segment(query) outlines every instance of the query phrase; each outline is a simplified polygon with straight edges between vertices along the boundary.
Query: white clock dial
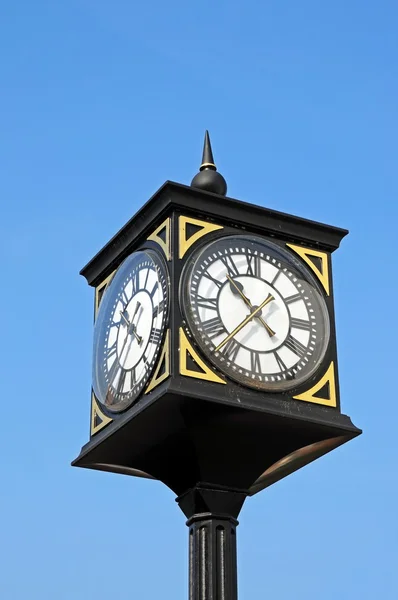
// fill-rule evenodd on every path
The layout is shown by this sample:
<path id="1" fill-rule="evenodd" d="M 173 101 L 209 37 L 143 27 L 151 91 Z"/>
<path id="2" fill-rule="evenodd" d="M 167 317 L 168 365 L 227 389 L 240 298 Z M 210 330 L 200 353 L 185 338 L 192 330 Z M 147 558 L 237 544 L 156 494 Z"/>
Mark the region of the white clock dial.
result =
<path id="1" fill-rule="evenodd" d="M 324 357 L 329 338 L 329 324 L 326 306 L 311 275 L 285 250 L 260 238 L 239 236 L 221 238 L 202 249 L 189 265 L 185 274 L 184 296 L 182 300 L 187 321 L 198 343 L 209 358 L 222 372 L 247 385 L 272 390 L 282 390 L 296 387 L 313 373 Z"/>
<path id="2" fill-rule="evenodd" d="M 100 403 L 110 411 L 121 411 L 128 407 L 138 396 L 147 382 L 159 352 L 165 328 L 168 299 L 168 285 L 166 268 L 160 258 L 152 251 L 140 251 L 129 256 L 121 265 L 105 293 L 101 303 L 95 326 L 93 374 L 93 390 Z"/>

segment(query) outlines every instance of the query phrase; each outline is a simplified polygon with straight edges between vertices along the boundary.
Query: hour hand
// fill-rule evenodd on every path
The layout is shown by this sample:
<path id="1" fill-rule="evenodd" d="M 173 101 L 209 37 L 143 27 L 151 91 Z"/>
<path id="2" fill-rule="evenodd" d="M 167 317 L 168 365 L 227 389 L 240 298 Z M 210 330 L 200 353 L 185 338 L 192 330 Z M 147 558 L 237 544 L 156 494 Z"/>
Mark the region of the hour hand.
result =
<path id="1" fill-rule="evenodd" d="M 132 319 L 131 318 L 131 323 L 134 319 L 137 313 L 141 306 L 141 304 L 138 300 Z"/>
<path id="2" fill-rule="evenodd" d="M 250 301 L 247 297 L 243 292 L 243 286 L 239 281 L 235 281 L 228 275 L 226 276 L 230 284 L 230 288 L 232 293 L 235 295 L 239 295 L 244 300 L 246 304 L 250 307 L 252 306 Z"/>
<path id="3" fill-rule="evenodd" d="M 235 295 L 244 293 L 243 292 L 243 286 L 239 281 L 235 281 L 227 274 L 226 276 L 229 282 L 230 282 L 230 286 L 232 293 L 236 294 Z"/>
<path id="4" fill-rule="evenodd" d="M 134 324 L 131 324 L 130 328 L 129 329 L 129 333 L 133 334 L 137 341 L 140 346 L 142 342 L 142 336 L 139 336 L 136 331 L 136 328 Z"/>
<path id="5" fill-rule="evenodd" d="M 243 285 L 238 281 L 233 280 L 228 274 L 227 278 L 230 283 L 230 288 L 233 294 L 238 295 L 241 297 L 249 308 L 252 309 L 253 305 L 247 296 L 243 292 Z M 274 332 L 270 326 L 265 322 L 261 315 L 261 309 L 255 318 L 257 318 L 264 327 L 271 338 L 275 335 L 275 330 Z"/>
<path id="6" fill-rule="evenodd" d="M 270 302 L 274 300 L 274 296 L 270 293 L 265 300 L 258 306 L 254 306 L 252 307 L 249 315 L 229 334 L 214 350 L 218 351 L 244 327 Z"/>

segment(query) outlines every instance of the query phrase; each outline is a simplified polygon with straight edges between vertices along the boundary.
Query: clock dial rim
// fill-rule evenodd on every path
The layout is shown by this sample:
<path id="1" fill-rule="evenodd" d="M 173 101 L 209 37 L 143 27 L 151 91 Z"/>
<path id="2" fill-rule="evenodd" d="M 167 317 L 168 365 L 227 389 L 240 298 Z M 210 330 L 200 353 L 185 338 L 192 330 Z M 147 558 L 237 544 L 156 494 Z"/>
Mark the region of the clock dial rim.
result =
<path id="1" fill-rule="evenodd" d="M 289 250 L 262 236 L 247 234 L 231 234 L 215 238 L 211 241 L 205 241 L 191 255 L 184 267 L 180 283 L 179 298 L 185 326 L 206 358 L 221 372 L 231 379 L 246 387 L 266 392 L 288 392 L 299 388 L 306 382 L 312 378 L 324 362 L 331 341 L 331 320 L 325 299 L 319 283 L 307 267 Z M 215 351 L 215 345 L 200 330 L 198 323 L 200 319 L 196 316 L 196 324 L 191 298 L 191 286 L 193 275 L 200 273 L 201 278 L 206 270 L 200 268 L 204 260 L 221 246 L 240 249 L 239 255 L 243 255 L 241 248 L 248 248 L 250 244 L 260 246 L 265 254 L 269 254 L 281 267 L 281 272 L 290 271 L 292 280 L 296 277 L 305 287 L 306 301 L 301 297 L 305 304 L 310 325 L 310 337 L 305 345 L 311 352 L 307 358 L 312 368 L 301 366 L 291 379 L 282 376 L 295 368 L 295 364 L 278 373 L 267 373 L 264 380 L 257 378 L 247 369 L 234 369 L 233 361 L 228 361 Z M 288 309 L 290 319 L 289 334 L 278 346 L 283 347 L 286 341 L 291 344 L 292 321 L 297 322 Z M 225 281 L 217 292 L 217 315 L 219 315 L 219 298 L 227 283 Z M 309 308 L 314 309 L 313 301 L 316 303 L 316 321 L 312 320 L 313 314 L 308 312 Z M 314 328 L 315 323 L 317 331 L 321 330 L 314 342 L 311 335 L 315 335 Z M 247 274 L 241 273 L 236 278 L 244 278 Z M 251 311 L 246 305 L 246 315 Z M 273 380 L 272 375 L 280 378 Z M 298 292 L 298 284 L 294 284 Z M 298 363 L 303 359 L 299 358 Z"/>
<path id="2" fill-rule="evenodd" d="M 93 392 L 101 408 L 106 414 L 113 415 L 120 413 L 130 408 L 141 396 L 149 382 L 158 361 L 164 341 L 169 314 L 170 297 L 170 283 L 167 265 L 161 254 L 154 249 L 143 248 L 133 252 L 123 260 L 103 293 L 96 317 L 94 329 L 92 378 Z M 149 345 L 155 349 L 151 352 L 149 364 L 140 378 L 121 399 L 117 400 L 113 405 L 105 402 L 109 388 L 106 383 L 106 379 L 103 356 L 108 342 L 107 330 L 116 312 L 119 299 L 126 287 L 126 281 L 130 281 L 133 273 L 138 267 L 138 272 L 149 267 L 143 266 L 146 260 L 151 264 L 150 269 L 154 270 L 161 293 L 162 308 L 152 320 L 149 334 L 142 341 L 144 348 L 141 352 L 141 356 L 145 354 Z M 151 294 L 145 289 L 139 288 L 128 301 L 129 305 L 137 294 Z M 152 334 L 157 338 L 155 342 L 151 341 Z M 132 332 L 129 337 L 133 338 L 135 334 Z M 141 333 L 137 327 L 136 334 Z M 119 336 L 120 330 L 119 326 L 117 336 Z M 139 343 L 135 339 L 132 343 Z M 160 304 L 156 303 L 155 309 Z"/>

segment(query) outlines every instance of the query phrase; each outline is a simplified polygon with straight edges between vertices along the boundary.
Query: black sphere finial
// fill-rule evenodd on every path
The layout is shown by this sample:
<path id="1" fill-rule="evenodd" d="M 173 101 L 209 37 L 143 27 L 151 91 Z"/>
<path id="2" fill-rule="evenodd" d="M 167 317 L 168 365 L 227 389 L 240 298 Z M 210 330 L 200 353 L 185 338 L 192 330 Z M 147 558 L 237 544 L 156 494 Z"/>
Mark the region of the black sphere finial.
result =
<path id="1" fill-rule="evenodd" d="M 226 195 L 227 189 L 227 185 L 223 176 L 217 172 L 216 166 L 214 163 L 213 155 L 208 131 L 206 129 L 202 159 L 202 163 L 198 174 L 196 174 L 191 183 L 191 187 L 200 189 L 222 195 Z"/>

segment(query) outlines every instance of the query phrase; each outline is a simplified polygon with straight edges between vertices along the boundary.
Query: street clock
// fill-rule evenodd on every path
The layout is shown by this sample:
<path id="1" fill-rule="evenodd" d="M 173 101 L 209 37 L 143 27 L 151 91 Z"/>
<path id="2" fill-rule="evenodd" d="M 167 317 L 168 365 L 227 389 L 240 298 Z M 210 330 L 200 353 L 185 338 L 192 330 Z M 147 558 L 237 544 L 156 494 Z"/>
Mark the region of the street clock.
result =
<path id="1" fill-rule="evenodd" d="M 228 600 L 236 598 L 236 572 L 235 537 L 236 519 L 246 497 L 254 494 L 362 433 L 341 410 L 336 341 L 332 271 L 332 255 L 348 231 L 226 197 L 227 184 L 215 166 L 209 138 L 206 132 L 202 164 L 190 187 L 167 181 L 80 272 L 95 290 L 90 437 L 72 465 L 159 480 L 173 490 L 190 526 L 191 586 L 191 598 L 225 597 L 200 590 L 204 580 L 211 590 L 219 585 L 220 568 Z M 205 564 L 214 562 L 215 579 Z"/>

